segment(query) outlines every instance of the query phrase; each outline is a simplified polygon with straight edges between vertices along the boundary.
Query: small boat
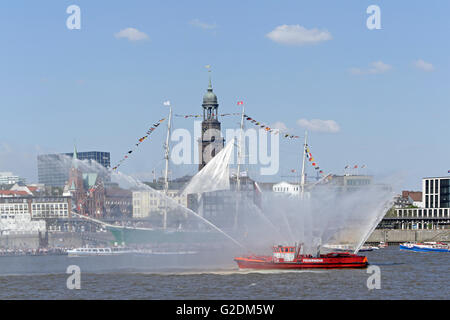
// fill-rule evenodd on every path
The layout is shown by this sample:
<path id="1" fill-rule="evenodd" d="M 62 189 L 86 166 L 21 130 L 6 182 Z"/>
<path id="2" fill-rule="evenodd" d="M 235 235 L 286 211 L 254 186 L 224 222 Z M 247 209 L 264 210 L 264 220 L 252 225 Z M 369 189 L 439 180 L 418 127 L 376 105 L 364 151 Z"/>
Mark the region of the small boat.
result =
<path id="1" fill-rule="evenodd" d="M 270 256 L 262 256 L 252 255 L 241 257 L 236 257 L 234 260 L 241 269 L 288 269 L 292 270 L 297 269 L 324 268 L 365 268 L 369 265 L 366 256 L 360 256 L 347 252 L 334 252 L 325 254 L 309 255 L 300 254 L 301 246 L 273 246 L 273 254 Z"/>
<path id="2" fill-rule="evenodd" d="M 426 242 L 422 243 L 406 242 L 408 243 L 404 243 L 400 244 L 400 250 L 404 250 L 418 252 L 450 252 L 450 245 L 440 242 Z"/>
<path id="3" fill-rule="evenodd" d="M 362 246 L 359 251 L 360 252 L 366 252 L 380 249 L 379 247 L 375 246 Z"/>
<path id="4" fill-rule="evenodd" d="M 388 244 L 382 241 L 381 241 L 378 246 L 379 249 L 388 247 Z"/>

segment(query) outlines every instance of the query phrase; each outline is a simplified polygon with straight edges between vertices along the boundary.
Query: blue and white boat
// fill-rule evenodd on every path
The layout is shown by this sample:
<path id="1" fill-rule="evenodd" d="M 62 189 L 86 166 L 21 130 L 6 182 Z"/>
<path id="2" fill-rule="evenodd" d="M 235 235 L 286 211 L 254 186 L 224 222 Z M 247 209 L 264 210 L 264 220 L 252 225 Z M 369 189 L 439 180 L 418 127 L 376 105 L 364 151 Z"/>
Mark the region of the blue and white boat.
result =
<path id="1" fill-rule="evenodd" d="M 405 250 L 417 252 L 450 252 L 450 246 L 447 244 L 439 242 L 433 242 L 415 243 L 410 242 L 406 243 L 400 244 L 400 250 Z"/>

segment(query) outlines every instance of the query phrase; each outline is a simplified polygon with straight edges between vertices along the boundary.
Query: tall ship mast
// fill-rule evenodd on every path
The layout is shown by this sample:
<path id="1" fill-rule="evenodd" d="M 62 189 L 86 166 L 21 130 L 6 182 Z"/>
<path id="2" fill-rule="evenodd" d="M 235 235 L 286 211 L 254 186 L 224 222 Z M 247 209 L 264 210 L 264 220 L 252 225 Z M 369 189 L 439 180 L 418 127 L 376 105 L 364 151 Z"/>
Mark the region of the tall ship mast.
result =
<path id="1" fill-rule="evenodd" d="M 240 136 L 238 142 L 238 160 L 237 164 L 236 181 L 236 210 L 234 220 L 234 229 L 236 230 L 237 228 L 238 220 L 239 204 L 241 197 L 240 193 L 241 189 L 241 165 L 243 157 L 242 151 L 243 143 L 244 120 L 245 108 L 243 102 L 239 102 L 242 104 L 242 110 L 240 128 Z"/>
<path id="2" fill-rule="evenodd" d="M 164 186 L 164 193 L 167 198 L 168 194 L 169 184 L 169 169 L 170 141 L 171 130 L 172 114 L 172 107 L 169 100 L 164 104 L 169 106 L 169 111 L 167 130 L 167 133 L 165 145 L 165 165 Z M 163 222 L 163 229 L 167 229 L 167 215 L 168 207 L 167 200 L 164 201 L 165 204 Z"/>
<path id="3" fill-rule="evenodd" d="M 303 198 L 304 196 L 304 192 L 306 180 L 305 167 L 306 158 L 307 146 L 307 131 L 305 131 L 305 135 L 303 148 L 302 165 L 301 172 L 300 191 L 300 197 Z"/>

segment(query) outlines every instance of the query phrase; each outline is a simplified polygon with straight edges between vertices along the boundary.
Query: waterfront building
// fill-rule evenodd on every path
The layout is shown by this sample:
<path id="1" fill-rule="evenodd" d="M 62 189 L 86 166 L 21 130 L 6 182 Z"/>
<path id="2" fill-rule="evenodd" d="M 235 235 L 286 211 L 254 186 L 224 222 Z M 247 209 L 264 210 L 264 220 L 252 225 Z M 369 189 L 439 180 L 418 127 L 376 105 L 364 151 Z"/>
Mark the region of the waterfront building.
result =
<path id="1" fill-rule="evenodd" d="M 190 177 L 187 176 L 182 178 L 169 181 L 169 188 L 167 194 L 167 196 L 173 200 L 166 203 L 166 198 L 164 195 L 164 183 L 163 179 L 156 181 L 145 183 L 150 187 L 156 191 L 150 190 L 134 191 L 132 192 L 133 214 L 133 218 L 151 218 L 155 216 L 161 216 L 166 207 L 170 210 L 172 210 L 179 206 L 185 207 L 189 207 L 188 196 L 181 193 L 185 185 L 189 180 Z"/>
<path id="2" fill-rule="evenodd" d="M 12 172 L 0 172 L 0 185 L 6 185 L 21 184 L 25 184 L 25 179 L 13 174 Z"/>
<path id="3" fill-rule="evenodd" d="M 422 178 L 422 187 L 423 193 L 422 201 L 426 208 L 450 208 L 450 177 L 437 177 L 433 178 Z"/>
<path id="4" fill-rule="evenodd" d="M 420 207 L 424 207 L 424 204 L 422 200 L 422 192 L 416 191 L 402 191 L 402 194 L 396 195 L 394 198 L 393 208 L 405 208 Z"/>
<path id="5" fill-rule="evenodd" d="M 355 191 L 359 189 L 373 184 L 373 177 L 366 175 L 353 175 L 348 174 L 344 175 L 332 175 L 329 181 L 329 184 L 336 186 L 338 190 L 344 192 L 351 191 Z"/>
<path id="6" fill-rule="evenodd" d="M 69 172 L 71 168 L 74 153 L 64 153 L 60 154 L 50 154 L 38 155 L 37 159 L 38 167 L 38 179 L 39 183 L 49 186 L 58 187 L 64 187 L 69 178 Z M 78 160 L 87 160 L 90 162 L 96 162 L 106 168 L 110 167 L 110 152 L 94 151 L 89 151 L 87 152 L 77 152 L 76 155 Z"/>
<path id="7" fill-rule="evenodd" d="M 33 197 L 29 199 L 30 209 L 32 219 L 66 219 L 71 218 L 71 198 L 63 196 L 58 196 L 54 197 Z"/>
<path id="8" fill-rule="evenodd" d="M 133 207 L 133 218 L 145 218 L 150 217 L 154 215 L 162 215 L 167 205 L 168 210 L 175 209 L 179 205 L 184 207 L 188 207 L 187 196 L 185 195 L 181 195 L 179 190 L 169 188 L 167 196 L 173 200 L 166 203 L 166 198 L 161 190 L 161 193 L 154 191 L 132 191 Z"/>
<path id="9" fill-rule="evenodd" d="M 58 220 L 71 218 L 71 201 L 70 197 L 39 197 L 17 194 L 16 196 L 0 198 L 0 232 L 3 234 L 31 234 L 45 231 L 55 229 L 52 226 L 56 225 Z"/>
<path id="10" fill-rule="evenodd" d="M 20 190 L 0 190 L 0 198 L 8 198 L 17 197 L 30 196 L 30 194 L 28 192 Z"/>
<path id="11" fill-rule="evenodd" d="M 298 184 L 292 184 L 284 181 L 273 185 L 272 190 L 273 192 L 278 193 L 285 193 L 290 195 L 297 196 L 300 194 L 300 188 Z"/>
<path id="12" fill-rule="evenodd" d="M 9 198 L 11 199 L 0 198 L 0 236 L 4 235 L 25 234 L 35 234 L 46 230 L 46 225 L 44 220 L 32 220 L 30 212 L 30 203 L 28 198 Z"/>
<path id="13" fill-rule="evenodd" d="M 422 179 L 422 206 L 403 208 L 395 208 L 395 220 L 399 228 L 404 229 L 435 229 L 450 228 L 450 177 L 428 177 Z"/>
<path id="14" fill-rule="evenodd" d="M 106 217 L 113 217 L 128 218 L 132 217 L 133 213 L 132 198 L 132 191 L 123 189 L 116 186 L 110 186 L 106 185 L 104 190 L 105 194 L 104 207 L 104 212 Z"/>
<path id="15" fill-rule="evenodd" d="M 87 159 L 89 163 L 91 163 L 95 162 L 101 165 L 106 168 L 110 168 L 110 152 L 97 151 L 77 152 L 75 150 L 77 159 L 82 161 Z M 65 155 L 71 158 L 75 157 L 74 156 L 74 153 L 65 153 Z"/>

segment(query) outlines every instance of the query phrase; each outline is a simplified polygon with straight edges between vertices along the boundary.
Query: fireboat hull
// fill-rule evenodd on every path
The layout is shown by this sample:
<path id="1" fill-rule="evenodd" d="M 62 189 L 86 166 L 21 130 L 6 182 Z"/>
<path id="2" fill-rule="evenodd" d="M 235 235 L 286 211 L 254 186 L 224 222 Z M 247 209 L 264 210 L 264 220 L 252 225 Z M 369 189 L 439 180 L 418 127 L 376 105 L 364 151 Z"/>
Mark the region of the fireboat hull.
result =
<path id="1" fill-rule="evenodd" d="M 255 257 L 240 257 L 234 259 L 240 269 L 267 269 L 265 270 L 282 269 L 292 270 L 299 269 L 332 269 L 355 268 L 366 268 L 368 264 L 367 258 L 363 256 L 355 256 L 336 257 L 332 258 L 328 257 L 310 258 L 300 258 L 291 262 L 275 261 L 268 257 L 257 258 Z"/>

